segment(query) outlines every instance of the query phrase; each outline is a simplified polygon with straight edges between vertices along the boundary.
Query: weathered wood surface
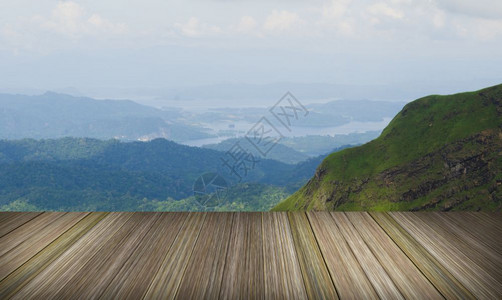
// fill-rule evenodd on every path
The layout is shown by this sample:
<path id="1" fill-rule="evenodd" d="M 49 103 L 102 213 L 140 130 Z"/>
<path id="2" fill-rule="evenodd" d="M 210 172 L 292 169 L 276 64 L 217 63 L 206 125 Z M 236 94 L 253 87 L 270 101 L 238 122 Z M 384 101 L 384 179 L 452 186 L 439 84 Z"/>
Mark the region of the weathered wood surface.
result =
<path id="1" fill-rule="evenodd" d="M 266 213 L 45 213 L 0 213 L 0 299 L 153 299 L 378 299 L 458 299 L 463 298 L 502 299 L 502 215 L 481 213 L 369 213 L 361 212 L 339 213 L 322 212 Z"/>

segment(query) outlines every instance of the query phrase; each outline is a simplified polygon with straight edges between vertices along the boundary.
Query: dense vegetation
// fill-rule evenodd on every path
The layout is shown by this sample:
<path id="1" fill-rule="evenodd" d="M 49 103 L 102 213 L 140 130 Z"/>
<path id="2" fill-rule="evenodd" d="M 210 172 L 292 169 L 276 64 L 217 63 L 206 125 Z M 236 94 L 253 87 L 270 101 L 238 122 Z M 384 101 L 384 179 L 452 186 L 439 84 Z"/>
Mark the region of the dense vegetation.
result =
<path id="1" fill-rule="evenodd" d="M 280 161 L 289 164 L 294 164 L 306 160 L 308 156 L 291 148 L 281 144 L 277 144 L 266 154 L 266 158 Z M 249 152 L 260 158 L 261 154 L 246 138 L 232 138 L 221 142 L 217 144 L 205 145 L 202 147 L 206 148 L 225 152 L 229 150 L 237 143 Z M 328 151 L 324 152 L 328 154 Z"/>
<path id="2" fill-rule="evenodd" d="M 122 142 L 115 140 L 104 141 L 86 138 L 65 138 L 53 140 L 36 140 L 28 139 L 13 141 L 0 141 L 0 210 L 116 210 L 201 209 L 190 204 L 194 181 L 204 172 L 216 172 L 225 177 L 230 186 L 237 184 L 240 178 L 232 175 L 222 163 L 225 153 L 213 150 L 180 145 L 163 139 L 157 139 L 150 142 Z M 314 172 L 323 157 L 316 157 L 296 165 L 292 165 L 261 158 L 242 180 L 241 184 L 229 189 L 228 203 L 224 203 L 224 208 L 240 210 L 260 210 L 270 208 L 302 185 Z"/>
<path id="3" fill-rule="evenodd" d="M 362 146 L 346 149 L 329 155 L 318 168 L 314 177 L 296 193 L 274 208 L 278 210 L 420 210 L 502 210 L 502 84 L 479 91 L 446 96 L 430 96 L 416 100 L 406 105 L 384 130 L 380 137 Z"/>
<path id="4" fill-rule="evenodd" d="M 268 211 L 292 193 L 285 187 L 255 183 L 241 183 L 230 187 L 227 192 L 222 204 L 213 207 L 209 206 L 205 207 L 200 205 L 196 200 L 194 196 L 179 200 L 169 199 L 162 201 L 155 200 L 151 201 L 145 201 L 139 206 L 138 210 L 156 211 Z"/>

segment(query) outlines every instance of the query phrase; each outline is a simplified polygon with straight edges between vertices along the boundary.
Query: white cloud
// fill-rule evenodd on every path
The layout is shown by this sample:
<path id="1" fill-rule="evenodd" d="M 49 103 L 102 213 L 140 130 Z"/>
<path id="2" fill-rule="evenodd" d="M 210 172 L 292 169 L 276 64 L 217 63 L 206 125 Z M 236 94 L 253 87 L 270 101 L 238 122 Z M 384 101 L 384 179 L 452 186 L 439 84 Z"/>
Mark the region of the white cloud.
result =
<path id="1" fill-rule="evenodd" d="M 273 32 L 282 32 L 291 29 L 291 28 L 301 24 L 304 22 L 296 13 L 287 11 L 286 10 L 278 11 L 274 10 L 267 18 L 263 26 L 266 31 Z"/>
<path id="2" fill-rule="evenodd" d="M 331 0 L 320 8 L 320 18 L 315 22 L 319 35 L 335 33 L 336 34 L 347 37 L 356 35 L 355 20 L 354 14 L 356 3 L 351 0 Z"/>
<path id="3" fill-rule="evenodd" d="M 39 16 L 34 17 L 34 20 L 39 22 L 41 27 L 50 31 L 61 34 L 73 37 L 78 37 L 84 35 L 113 34 L 118 34 L 126 32 L 126 25 L 123 23 L 114 23 L 96 13 L 92 14 L 88 14 L 84 8 L 75 2 L 67 1 L 69 2 L 59 2 L 55 8 L 53 9 L 51 17 L 47 18 Z"/>
<path id="4" fill-rule="evenodd" d="M 401 19 L 404 17 L 404 13 L 400 10 L 395 8 L 390 7 L 389 5 L 383 2 L 379 2 L 369 6 L 366 10 L 371 14 L 378 16 L 383 16 L 395 19 Z"/>
<path id="5" fill-rule="evenodd" d="M 43 5 L 24 12 L 21 4 L 13 5 L 18 8 L 14 17 L 0 11 L 0 48 L 9 50 L 42 48 L 57 49 L 84 46 L 96 48 L 110 45 L 117 47 L 136 45 L 149 46 L 172 44 L 194 43 L 193 38 L 202 38 L 196 42 L 210 43 L 215 42 L 219 45 L 237 45 L 236 40 L 248 43 L 250 37 L 260 37 L 259 42 L 266 46 L 281 42 L 280 37 L 301 42 L 307 39 L 315 43 L 303 43 L 304 47 L 321 44 L 339 48 L 348 40 L 379 42 L 385 38 L 387 42 L 401 45 L 411 40 L 431 41 L 456 39 L 470 41 L 487 40 L 498 41 L 502 36 L 500 27 L 502 1 L 476 0 L 483 4 L 476 8 L 474 0 L 368 0 L 362 1 L 344 0 L 288 1 L 242 1 L 238 3 L 230 1 L 221 1 L 208 6 L 197 1 L 188 4 L 181 0 L 165 6 L 166 10 L 162 11 L 149 1 L 140 15 L 126 10 L 114 11 L 112 4 L 94 5 L 90 2 L 78 2 L 74 0 L 54 2 L 54 7 L 45 11 Z M 139 1 L 132 4 L 136 10 L 143 6 Z M 127 24 L 115 20 L 127 20 Z"/>
<path id="6" fill-rule="evenodd" d="M 328 4 L 323 6 L 322 9 L 322 14 L 324 18 L 333 18 L 337 19 L 343 17 L 347 13 L 352 2 L 352 0 L 333 0 L 328 3 Z"/>
<path id="7" fill-rule="evenodd" d="M 109 20 L 96 13 L 89 13 L 81 6 L 78 3 L 70 1 L 59 1 L 49 14 L 45 15 L 20 16 L 8 23 L 4 23 L 0 28 L 0 48 L 9 50 L 16 53 L 22 50 L 36 50 L 43 53 L 49 52 L 53 49 L 57 49 L 70 46 L 67 42 L 69 38 L 74 42 L 81 40 L 85 40 L 89 43 L 89 39 L 104 41 L 106 42 L 110 37 L 119 35 L 124 36 L 127 32 L 127 26 L 123 23 L 116 23 Z"/>
<path id="8" fill-rule="evenodd" d="M 253 17 L 249 16 L 243 16 L 237 26 L 237 30 L 241 32 L 250 32 L 257 28 L 257 22 Z"/>
<path id="9" fill-rule="evenodd" d="M 437 11 L 439 12 L 434 13 L 432 21 L 435 28 L 443 28 L 445 25 L 445 14 L 441 11 Z"/>
<path id="10" fill-rule="evenodd" d="M 182 35 L 189 37 L 197 37 L 209 35 L 216 35 L 221 33 L 222 31 L 220 27 L 200 22 L 198 18 L 194 17 L 190 17 L 188 21 L 184 23 L 175 23 L 175 27 L 180 31 Z"/>
<path id="11" fill-rule="evenodd" d="M 97 14 L 92 14 L 87 20 L 87 22 L 95 28 L 100 30 L 114 34 L 120 34 L 126 32 L 127 28 L 127 26 L 123 23 L 114 23 L 104 18 Z"/>

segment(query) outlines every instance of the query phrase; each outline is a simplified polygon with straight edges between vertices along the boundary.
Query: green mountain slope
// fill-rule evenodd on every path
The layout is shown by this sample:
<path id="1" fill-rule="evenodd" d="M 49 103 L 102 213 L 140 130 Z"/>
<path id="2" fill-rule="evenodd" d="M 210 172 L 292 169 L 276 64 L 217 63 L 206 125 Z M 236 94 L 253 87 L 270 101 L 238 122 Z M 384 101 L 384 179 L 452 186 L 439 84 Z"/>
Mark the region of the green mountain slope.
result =
<path id="1" fill-rule="evenodd" d="M 276 206 L 273 210 L 473 210 L 502 210 L 502 84 L 478 91 L 445 96 L 434 95 L 422 98 L 407 104 L 376 139 L 359 147 L 351 148 L 331 154 L 319 166 L 314 177 L 303 187 L 290 197 Z"/>

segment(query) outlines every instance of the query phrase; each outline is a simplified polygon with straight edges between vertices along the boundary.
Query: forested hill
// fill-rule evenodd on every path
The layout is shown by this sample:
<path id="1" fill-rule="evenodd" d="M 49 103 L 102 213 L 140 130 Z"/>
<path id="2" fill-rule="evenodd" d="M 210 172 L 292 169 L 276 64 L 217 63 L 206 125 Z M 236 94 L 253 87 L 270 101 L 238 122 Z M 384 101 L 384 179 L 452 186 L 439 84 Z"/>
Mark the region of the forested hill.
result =
<path id="1" fill-rule="evenodd" d="M 501 211 L 502 207 L 502 84 L 478 91 L 445 96 L 434 95 L 422 98 L 407 104 L 394 118 L 378 138 L 362 146 L 346 149 L 329 155 L 317 169 L 315 176 L 301 189 L 276 207 L 275 210 L 475 210 Z"/>
<path id="2" fill-rule="evenodd" d="M 62 138 L 64 139 L 0 141 L 0 207 L 7 206 L 16 201 L 30 208 L 49 210 L 127 210 L 152 209 L 144 202 L 182 199 L 192 196 L 194 181 L 204 172 L 216 172 L 224 176 L 230 185 L 240 181 L 222 162 L 225 157 L 225 152 L 181 145 L 164 139 L 158 139 L 148 142 L 122 142 L 115 140 L 104 141 L 86 138 Z M 314 172 L 321 159 L 320 157 L 295 165 L 287 164 L 272 160 L 258 159 L 254 167 L 249 166 L 246 176 L 242 171 L 242 183 L 251 183 L 279 187 L 285 192 L 301 186 Z M 256 191 L 270 191 L 270 188 L 261 187 Z"/>

